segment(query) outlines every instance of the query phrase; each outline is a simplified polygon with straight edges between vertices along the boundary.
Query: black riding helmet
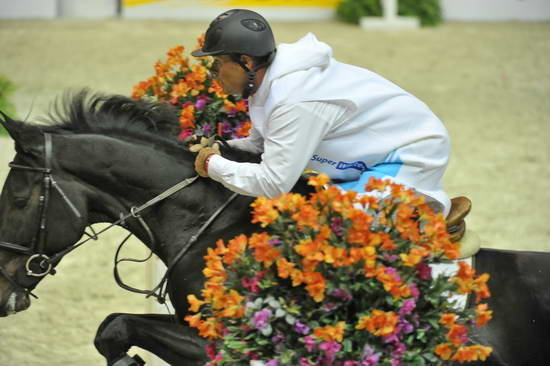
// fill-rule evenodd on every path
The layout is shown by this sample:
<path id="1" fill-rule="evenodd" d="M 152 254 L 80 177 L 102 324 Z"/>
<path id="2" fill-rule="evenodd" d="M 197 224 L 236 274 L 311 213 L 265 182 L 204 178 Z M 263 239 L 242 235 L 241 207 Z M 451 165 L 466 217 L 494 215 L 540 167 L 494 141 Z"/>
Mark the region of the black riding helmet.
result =
<path id="1" fill-rule="evenodd" d="M 254 11 L 243 9 L 232 9 L 221 14 L 212 21 L 207 30 L 203 47 L 191 53 L 194 57 L 228 55 L 244 69 L 247 73 L 247 81 L 243 91 L 243 97 L 247 99 L 255 85 L 255 79 L 256 71 L 262 68 L 269 66 L 275 55 L 276 47 L 273 34 L 270 25 L 264 17 Z M 240 59 L 240 55 L 246 55 L 254 57 L 267 57 L 267 61 L 257 66 L 251 71 Z"/>
<path id="2" fill-rule="evenodd" d="M 256 12 L 244 9 L 235 9 L 224 12 L 212 21 L 205 35 L 205 42 L 202 48 L 191 53 L 194 57 L 238 54 L 260 57 L 268 55 L 275 51 L 276 47 L 272 31 L 269 24 L 266 19 Z"/>

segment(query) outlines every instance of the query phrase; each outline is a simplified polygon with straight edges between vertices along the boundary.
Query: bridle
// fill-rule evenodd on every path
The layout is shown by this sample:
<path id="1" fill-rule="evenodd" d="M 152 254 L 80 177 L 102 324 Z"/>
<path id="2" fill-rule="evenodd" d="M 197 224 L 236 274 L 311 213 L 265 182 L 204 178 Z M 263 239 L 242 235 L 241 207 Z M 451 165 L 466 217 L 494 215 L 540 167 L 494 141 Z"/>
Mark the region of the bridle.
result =
<path id="1" fill-rule="evenodd" d="M 55 274 L 54 266 L 66 255 L 91 240 L 97 240 L 99 235 L 117 225 L 126 226 L 126 221 L 133 218 L 138 220 L 142 227 L 149 237 L 151 249 L 155 247 L 155 238 L 151 230 L 139 213 L 181 190 L 194 182 L 198 176 L 186 179 L 175 185 L 138 207 L 132 206 L 126 214 L 121 213 L 118 219 L 97 233 L 89 224 L 92 234 L 88 233 L 85 228 L 84 233 L 87 238 L 50 256 L 45 254 L 45 243 L 47 235 L 46 219 L 52 186 L 60 194 L 66 204 L 78 219 L 82 219 L 82 215 L 77 208 L 53 178 L 52 169 L 52 155 L 53 147 L 51 134 L 44 133 L 45 143 L 44 156 L 45 164 L 44 168 L 20 165 L 12 162 L 8 164 L 10 168 L 43 174 L 41 194 L 39 200 L 39 222 L 37 232 L 28 246 L 7 242 L 0 242 L 0 248 L 15 253 L 28 256 L 24 267 L 25 271 L 24 275 L 35 279 L 44 277 L 49 274 Z M 122 288 L 132 292 L 144 294 L 148 297 L 155 297 L 159 303 L 164 304 L 167 294 L 167 279 L 172 270 L 179 261 L 213 221 L 239 194 L 234 193 L 225 203 L 218 208 L 180 250 L 168 267 L 163 277 L 152 290 L 141 290 L 125 284 L 120 277 L 117 266 L 121 262 L 126 261 L 143 262 L 150 258 L 152 253 L 145 260 L 127 259 L 118 259 L 120 250 L 130 237 L 131 233 L 124 239 L 117 249 L 115 257 L 114 276 L 117 283 Z M 0 272 L 15 289 L 37 298 L 28 287 L 20 284 L 4 267 L 0 265 Z"/>

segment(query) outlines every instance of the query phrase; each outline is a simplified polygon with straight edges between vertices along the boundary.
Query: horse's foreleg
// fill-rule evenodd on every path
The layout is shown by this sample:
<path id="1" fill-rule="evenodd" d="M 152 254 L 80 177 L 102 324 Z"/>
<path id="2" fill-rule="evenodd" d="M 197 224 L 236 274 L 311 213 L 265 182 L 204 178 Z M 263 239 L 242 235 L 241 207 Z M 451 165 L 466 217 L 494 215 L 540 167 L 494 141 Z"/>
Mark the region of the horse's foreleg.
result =
<path id="1" fill-rule="evenodd" d="M 107 365 L 111 366 L 125 356 L 130 347 L 136 346 L 151 352 L 172 365 L 193 366 L 203 365 L 206 361 L 206 356 L 204 350 L 205 341 L 198 337 L 195 331 L 175 320 L 174 316 L 169 315 L 149 314 L 140 315 L 134 314 L 110 314 L 102 323 L 98 329 L 94 343 L 97 349 L 107 360 Z"/>

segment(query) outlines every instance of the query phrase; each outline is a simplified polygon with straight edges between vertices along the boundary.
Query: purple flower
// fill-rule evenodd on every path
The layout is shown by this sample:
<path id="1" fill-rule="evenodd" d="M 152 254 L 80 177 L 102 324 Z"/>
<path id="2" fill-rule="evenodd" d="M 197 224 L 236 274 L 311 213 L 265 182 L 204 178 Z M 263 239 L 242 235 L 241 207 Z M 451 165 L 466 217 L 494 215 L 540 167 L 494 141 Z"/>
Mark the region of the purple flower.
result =
<path id="1" fill-rule="evenodd" d="M 254 314 L 252 320 L 256 329 L 260 330 L 265 328 L 268 325 L 272 312 L 270 309 L 262 309 Z"/>
<path id="2" fill-rule="evenodd" d="M 352 300 L 352 296 L 346 291 L 342 289 L 338 288 L 339 289 L 335 289 L 330 295 L 341 299 L 345 302 L 348 302 Z"/>
<path id="3" fill-rule="evenodd" d="M 206 104 L 206 100 L 202 98 L 200 98 L 196 101 L 195 106 L 197 110 L 203 110 Z"/>
<path id="4" fill-rule="evenodd" d="M 310 333 L 310 329 L 307 325 L 303 323 L 299 320 L 297 320 L 294 326 L 294 328 L 296 332 L 301 334 L 306 335 Z"/>
<path id="5" fill-rule="evenodd" d="M 399 315 L 402 316 L 410 314 L 414 309 L 416 306 L 416 301 L 413 299 L 408 299 L 404 301 L 403 305 L 400 309 L 399 311 Z"/>
<path id="6" fill-rule="evenodd" d="M 343 222 L 343 219 L 340 217 L 334 217 L 331 221 L 331 230 L 338 236 L 343 236 L 342 226 Z"/>
<path id="7" fill-rule="evenodd" d="M 398 325 L 391 334 L 388 335 L 383 337 L 384 344 L 385 343 L 395 343 L 400 341 L 399 333 L 401 332 L 401 327 L 402 326 Z"/>
<path id="8" fill-rule="evenodd" d="M 422 280 L 428 280 L 432 278 L 431 274 L 432 270 L 430 266 L 425 263 L 421 262 L 420 262 L 415 267 L 418 273 L 418 277 Z"/>
<path id="9" fill-rule="evenodd" d="M 299 366 L 311 366 L 311 365 L 308 359 L 301 357 L 299 363 L 300 361 Z"/>
<path id="10" fill-rule="evenodd" d="M 399 360 L 394 359 L 392 360 L 391 361 L 391 366 L 399 366 L 400 362 Z"/>
<path id="11" fill-rule="evenodd" d="M 385 273 L 389 275 L 393 275 L 393 279 L 396 281 L 400 281 L 401 279 L 401 278 L 396 268 L 392 267 L 387 267 L 385 271 Z"/>
<path id="12" fill-rule="evenodd" d="M 269 240 L 268 243 L 273 246 L 278 246 L 282 244 L 281 240 L 277 238 L 273 238 Z"/>
<path id="13" fill-rule="evenodd" d="M 212 126 L 208 124 L 205 124 L 203 127 L 203 132 L 204 136 L 210 136 L 212 132 Z"/>
<path id="14" fill-rule="evenodd" d="M 419 291 L 417 286 L 414 282 L 409 285 L 409 288 L 413 297 L 416 301 L 419 299 L 420 295 L 420 291 Z"/>
<path id="15" fill-rule="evenodd" d="M 377 365 L 378 362 L 380 358 L 380 354 L 378 353 L 374 353 L 373 349 L 369 347 L 365 347 L 363 351 L 363 359 L 361 363 L 361 366 L 372 366 Z"/>
<path id="16" fill-rule="evenodd" d="M 231 124 L 227 121 L 226 120 L 222 122 L 222 133 L 225 134 L 230 134 L 232 131 Z"/>
<path id="17" fill-rule="evenodd" d="M 193 134 L 193 131 L 190 129 L 184 129 L 180 134 L 178 137 L 178 139 L 182 141 Z"/>
<path id="18" fill-rule="evenodd" d="M 358 362 L 356 361 L 352 361 L 348 360 L 344 362 L 343 366 L 357 366 L 358 364 Z"/>
<path id="19" fill-rule="evenodd" d="M 306 349 L 310 352 L 313 352 L 315 348 L 316 342 L 314 338 L 309 336 L 305 336 L 304 339 Z"/>
<path id="20" fill-rule="evenodd" d="M 383 258 L 389 262 L 393 262 L 397 260 L 399 257 L 397 255 L 393 255 L 388 253 L 384 253 L 383 256 Z"/>
<path id="21" fill-rule="evenodd" d="M 406 345 L 400 342 L 395 343 L 395 347 L 391 355 L 392 355 L 393 358 L 397 359 L 401 359 L 406 350 Z"/>
<path id="22" fill-rule="evenodd" d="M 409 322 L 403 319 L 401 324 L 403 333 L 405 334 L 409 334 L 413 332 L 414 330 L 414 326 Z"/>
<path id="23" fill-rule="evenodd" d="M 284 339 L 284 335 L 282 333 L 278 332 L 276 335 L 271 338 L 271 341 L 275 344 L 282 342 Z"/>
<path id="24" fill-rule="evenodd" d="M 328 303 L 324 305 L 322 309 L 326 312 L 330 312 L 338 308 L 338 305 L 333 303 Z"/>
<path id="25" fill-rule="evenodd" d="M 264 365 L 266 366 L 278 366 L 278 363 L 276 359 L 272 359 L 274 360 L 271 360 Z"/>
<path id="26" fill-rule="evenodd" d="M 335 341 L 330 341 L 332 342 L 322 342 L 319 346 L 319 348 L 325 352 L 326 361 L 330 364 L 334 361 L 335 355 L 341 348 L 341 344 Z"/>

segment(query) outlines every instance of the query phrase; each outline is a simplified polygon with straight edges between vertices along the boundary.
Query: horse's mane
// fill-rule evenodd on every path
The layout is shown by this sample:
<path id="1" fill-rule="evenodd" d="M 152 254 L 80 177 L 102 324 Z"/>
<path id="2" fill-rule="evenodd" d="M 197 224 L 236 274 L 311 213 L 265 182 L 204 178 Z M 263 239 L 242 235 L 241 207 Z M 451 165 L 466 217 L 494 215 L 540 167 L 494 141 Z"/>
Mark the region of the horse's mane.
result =
<path id="1" fill-rule="evenodd" d="M 76 92 L 72 91 L 66 92 L 55 101 L 42 129 L 46 132 L 55 133 L 99 133 L 107 135 L 123 133 L 135 137 L 162 138 L 178 142 L 177 136 L 179 131 L 178 113 L 175 107 L 167 103 L 161 103 L 143 100 L 134 100 L 128 97 L 120 95 L 109 95 L 98 93 L 93 93 L 86 88 Z"/>
<path id="2" fill-rule="evenodd" d="M 185 150 L 185 144 L 178 139 L 180 129 L 178 111 L 174 106 L 168 103 L 156 102 L 141 99 L 135 100 L 125 96 L 94 93 L 87 89 L 65 92 L 62 97 L 56 100 L 41 129 L 45 132 L 64 134 L 69 133 L 77 134 L 82 133 L 96 133 L 115 137 L 122 136 L 150 142 L 162 140 L 163 144 L 176 145 L 178 149 Z M 222 150 L 224 156 L 237 161 L 258 161 L 258 156 L 246 152 L 233 149 L 226 146 Z"/>

